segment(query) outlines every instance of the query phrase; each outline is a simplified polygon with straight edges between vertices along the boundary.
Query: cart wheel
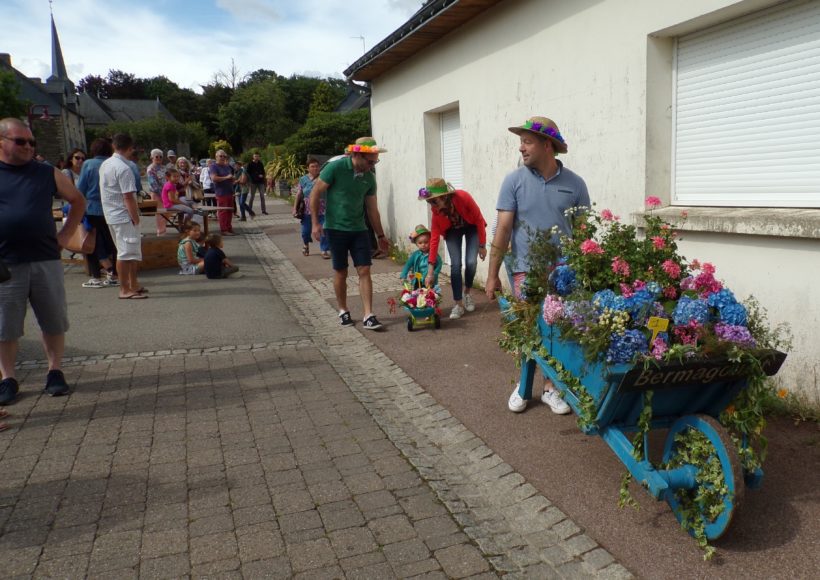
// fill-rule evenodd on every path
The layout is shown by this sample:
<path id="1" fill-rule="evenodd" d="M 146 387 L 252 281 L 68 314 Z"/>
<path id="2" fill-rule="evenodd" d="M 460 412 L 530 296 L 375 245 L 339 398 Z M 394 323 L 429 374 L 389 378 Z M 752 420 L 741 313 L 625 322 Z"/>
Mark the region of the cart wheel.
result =
<path id="1" fill-rule="evenodd" d="M 663 459 L 664 464 L 674 459 L 680 454 L 679 443 L 675 441 L 675 436 L 689 429 L 695 430 L 705 436 L 714 449 L 714 456 L 719 461 L 725 483 L 726 491 L 722 496 L 724 510 L 712 520 L 701 510 L 699 517 L 702 518 L 707 539 L 712 540 L 719 538 L 725 533 L 731 523 L 735 512 L 742 503 L 744 495 L 743 472 L 737 450 L 726 430 L 712 417 L 703 414 L 684 416 L 677 420 L 670 429 L 664 446 Z M 693 499 L 698 490 L 668 492 L 665 497 L 679 522 L 683 519 L 682 506 L 677 493 L 690 493 Z"/>
<path id="2" fill-rule="evenodd" d="M 407 330 L 411 332 L 414 330 L 413 320 L 412 318 L 408 318 L 407 321 Z"/>
<path id="3" fill-rule="evenodd" d="M 434 316 L 434 328 L 436 329 L 440 329 L 441 325 L 440 315 L 436 314 Z"/>

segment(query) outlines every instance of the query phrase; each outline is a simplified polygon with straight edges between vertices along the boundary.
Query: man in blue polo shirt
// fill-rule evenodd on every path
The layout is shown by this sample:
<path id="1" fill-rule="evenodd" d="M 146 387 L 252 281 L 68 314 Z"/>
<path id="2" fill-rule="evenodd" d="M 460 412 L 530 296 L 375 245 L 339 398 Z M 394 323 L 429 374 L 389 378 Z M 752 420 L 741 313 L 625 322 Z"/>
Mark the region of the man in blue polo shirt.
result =
<path id="1" fill-rule="evenodd" d="M 369 330 L 377 330 L 383 327 L 372 311 L 371 250 L 369 236 L 365 220 L 365 211 L 377 235 L 380 248 L 385 252 L 390 248 L 381 223 L 376 196 L 376 182 L 373 170 L 378 162 L 380 153 L 385 153 L 386 149 L 379 147 L 373 137 L 362 137 L 346 148 L 347 156 L 329 162 L 322 170 L 315 182 L 310 196 L 310 213 L 312 217 L 312 235 L 316 241 L 320 241 L 324 231 L 327 232 L 334 272 L 334 289 L 338 305 L 340 325 L 352 327 L 353 323 L 347 303 L 348 254 L 352 259 L 359 278 L 359 288 L 364 310 L 363 327 Z M 325 224 L 320 223 L 320 201 L 326 195 Z"/>
<path id="2" fill-rule="evenodd" d="M 46 378 L 45 393 L 56 396 L 68 394 L 69 388 L 61 369 L 68 320 L 61 257 L 61 251 L 78 227 L 85 211 L 85 200 L 69 178 L 53 167 L 34 160 L 36 142 L 29 128 L 19 118 L 0 119 L 0 260 L 11 270 L 11 278 L 0 285 L 0 405 L 11 404 L 16 398 L 19 386 L 14 374 L 19 338 L 23 335 L 27 304 L 31 304 L 40 327 L 49 370 Z M 56 193 L 71 205 L 64 227 L 57 233 L 52 213 L 52 201 Z"/>
<path id="3" fill-rule="evenodd" d="M 571 223 L 565 212 L 571 208 L 590 207 L 590 200 L 586 185 L 582 178 L 567 168 L 556 158 L 556 154 L 568 152 L 567 145 L 556 124 L 546 117 L 534 116 L 520 126 L 510 127 L 509 131 L 519 135 L 523 165 L 506 176 L 501 188 L 497 204 L 497 227 L 492 244 L 486 290 L 488 298 L 493 299 L 495 291 L 500 288 L 499 273 L 501 262 L 510 242 L 512 246 L 512 278 L 514 295 L 520 297 L 521 286 L 529 268 L 529 246 L 531 231 L 549 231 L 555 226 L 561 234 L 571 235 Z M 570 407 L 563 401 L 551 382 L 546 380 L 541 400 L 556 414 L 570 413 Z M 527 404 L 516 387 L 509 399 L 508 408 L 515 413 L 523 411 Z"/>

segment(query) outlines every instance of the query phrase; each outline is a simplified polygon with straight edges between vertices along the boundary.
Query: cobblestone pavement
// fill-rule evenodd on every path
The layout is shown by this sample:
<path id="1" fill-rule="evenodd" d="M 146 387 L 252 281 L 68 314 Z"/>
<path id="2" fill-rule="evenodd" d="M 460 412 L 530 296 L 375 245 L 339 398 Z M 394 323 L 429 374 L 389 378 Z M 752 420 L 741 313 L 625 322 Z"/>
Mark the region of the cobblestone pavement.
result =
<path id="1" fill-rule="evenodd" d="M 333 310 L 269 239 L 248 227 L 245 235 L 272 282 L 306 334 L 278 342 L 74 357 L 65 361 L 66 376 L 78 388 L 70 397 L 49 398 L 27 393 L 11 409 L 15 429 L 0 435 L 0 577 L 159 577 L 336 578 L 449 577 L 626 578 L 630 573 L 444 409 L 357 330 L 339 327 Z M 18 378 L 31 383 L 41 379 L 42 360 L 21 364 Z"/>

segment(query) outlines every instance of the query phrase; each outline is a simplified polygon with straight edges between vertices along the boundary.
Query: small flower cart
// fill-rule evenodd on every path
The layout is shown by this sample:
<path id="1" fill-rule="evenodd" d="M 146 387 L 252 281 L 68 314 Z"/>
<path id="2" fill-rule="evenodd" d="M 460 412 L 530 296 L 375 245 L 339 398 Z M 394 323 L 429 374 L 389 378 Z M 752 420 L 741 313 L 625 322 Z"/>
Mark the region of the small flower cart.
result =
<path id="1" fill-rule="evenodd" d="M 565 400 L 579 417 L 579 425 L 585 434 L 601 436 L 625 465 L 632 476 L 656 499 L 668 502 L 676 517 L 690 533 L 699 526 L 708 541 L 724 535 L 743 499 L 745 485 L 755 489 L 761 484 L 763 473 L 759 467 L 752 472 L 744 472 L 739 459 L 746 445 L 745 439 L 738 446 L 717 419 L 738 394 L 748 386 L 748 368 L 724 358 L 644 365 L 593 363 L 586 362 L 582 349 L 578 344 L 562 340 L 559 329 L 539 318 L 538 329 L 542 339 L 542 347 L 522 360 L 518 394 L 525 400 L 531 399 L 534 376 L 539 367 L 561 392 Z M 642 416 L 647 418 L 649 429 L 668 429 L 661 465 L 652 465 L 648 455 L 648 428 L 635 440 L 627 436 L 641 431 L 639 426 Z M 781 352 L 769 349 L 758 357 L 767 376 L 775 375 L 787 356 Z M 681 435 L 694 431 L 701 450 L 707 450 L 702 462 L 694 466 L 690 461 L 693 451 Z M 715 472 L 706 479 L 702 471 L 708 468 Z M 704 494 L 714 497 L 712 503 L 702 501 Z M 502 311 L 509 307 L 509 303 L 501 299 Z M 722 479 L 722 485 L 714 485 L 715 478 Z M 688 492 L 692 501 L 682 503 Z M 651 405 L 651 415 L 645 411 Z"/>
<path id="2" fill-rule="evenodd" d="M 440 329 L 440 313 L 438 307 L 441 297 L 438 287 L 431 288 L 423 286 L 420 275 L 417 274 L 417 278 L 412 281 L 406 281 L 400 299 L 402 307 L 409 313 L 407 324 L 407 330 L 412 331 L 418 328 L 429 327 Z"/>

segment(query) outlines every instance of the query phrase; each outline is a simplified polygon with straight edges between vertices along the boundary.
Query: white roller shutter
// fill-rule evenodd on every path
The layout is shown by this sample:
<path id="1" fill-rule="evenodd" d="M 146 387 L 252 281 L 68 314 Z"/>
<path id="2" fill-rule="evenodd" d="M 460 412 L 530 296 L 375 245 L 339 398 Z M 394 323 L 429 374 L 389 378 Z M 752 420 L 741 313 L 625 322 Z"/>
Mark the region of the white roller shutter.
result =
<path id="1" fill-rule="evenodd" d="M 679 38 L 676 52 L 673 187 L 675 203 L 685 205 L 793 207 L 820 207 L 820 0 L 788 3 Z"/>
<path id="2" fill-rule="evenodd" d="M 442 177 L 448 182 L 458 189 L 463 188 L 462 151 L 461 132 L 460 125 L 459 110 L 455 109 L 441 114 L 441 141 L 442 163 Z"/>

